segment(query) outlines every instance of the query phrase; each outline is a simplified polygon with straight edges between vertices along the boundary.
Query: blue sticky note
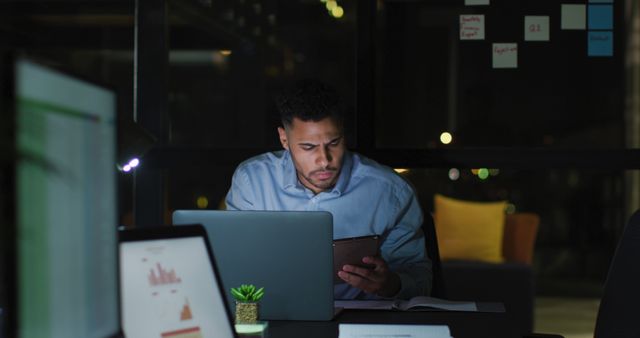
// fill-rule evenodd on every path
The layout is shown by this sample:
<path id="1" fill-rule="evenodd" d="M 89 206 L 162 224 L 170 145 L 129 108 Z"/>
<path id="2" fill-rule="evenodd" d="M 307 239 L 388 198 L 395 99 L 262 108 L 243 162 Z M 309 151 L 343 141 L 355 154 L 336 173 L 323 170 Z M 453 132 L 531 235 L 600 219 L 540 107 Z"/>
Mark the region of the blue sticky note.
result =
<path id="1" fill-rule="evenodd" d="M 609 31 L 589 31 L 588 34 L 588 56 L 613 56 L 613 32 Z"/>
<path id="2" fill-rule="evenodd" d="M 613 5 L 588 5 L 588 29 L 603 29 L 601 30 L 613 29 Z"/>
<path id="3" fill-rule="evenodd" d="M 613 0 L 589 0 L 589 3 L 613 3 Z"/>

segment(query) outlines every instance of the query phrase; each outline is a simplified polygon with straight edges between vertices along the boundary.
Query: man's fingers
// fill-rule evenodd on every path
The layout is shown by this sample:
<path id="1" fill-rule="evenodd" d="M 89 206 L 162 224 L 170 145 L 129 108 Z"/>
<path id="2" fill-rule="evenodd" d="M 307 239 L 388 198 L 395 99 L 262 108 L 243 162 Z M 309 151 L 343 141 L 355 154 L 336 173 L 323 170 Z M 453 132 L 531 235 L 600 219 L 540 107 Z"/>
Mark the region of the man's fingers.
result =
<path id="1" fill-rule="evenodd" d="M 343 271 L 339 271 L 338 276 L 347 283 L 353 286 L 366 292 L 372 293 L 379 287 L 377 283 L 373 282 L 355 274 Z"/>
<path id="2" fill-rule="evenodd" d="M 378 294 L 389 297 L 394 295 L 400 287 L 400 281 L 398 276 L 389 271 L 386 261 L 380 257 L 369 256 L 363 257 L 362 262 L 374 268 L 369 268 L 352 265 L 344 265 L 341 271 L 338 272 L 338 276 L 347 283 L 354 287 L 362 290 L 368 293 Z"/>
<path id="3" fill-rule="evenodd" d="M 371 265 L 374 265 L 374 270 L 380 273 L 385 274 L 388 269 L 386 262 L 381 258 L 379 257 L 369 256 L 367 256 L 362 259 L 363 263 Z"/>
<path id="4" fill-rule="evenodd" d="M 374 270 L 370 268 L 366 268 L 352 265 L 347 265 L 343 266 L 343 271 L 346 271 L 351 273 L 356 274 L 370 280 L 375 280 L 377 279 L 375 275 Z"/>

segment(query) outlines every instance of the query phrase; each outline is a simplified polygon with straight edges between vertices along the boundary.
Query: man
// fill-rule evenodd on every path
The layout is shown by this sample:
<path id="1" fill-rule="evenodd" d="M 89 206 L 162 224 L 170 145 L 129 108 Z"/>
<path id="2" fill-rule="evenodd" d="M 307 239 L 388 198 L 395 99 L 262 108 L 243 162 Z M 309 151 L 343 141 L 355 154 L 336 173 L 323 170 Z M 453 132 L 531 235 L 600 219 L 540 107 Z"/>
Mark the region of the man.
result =
<path id="1" fill-rule="evenodd" d="M 243 162 L 236 170 L 226 200 L 228 210 L 290 210 L 327 211 L 332 213 L 334 222 L 334 239 L 378 234 L 382 237 L 381 257 L 363 257 L 363 263 L 375 266 L 372 270 L 346 264 L 338 274 L 345 283 L 335 286 L 335 299 L 375 298 L 405 298 L 428 294 L 431 284 L 431 265 L 425 253 L 424 237 L 420 229 L 423 217 L 412 187 L 392 170 L 358 154 L 348 152 L 345 145 L 343 107 L 337 94 L 333 89 L 317 81 L 307 80 L 298 83 L 295 87 L 278 98 L 277 103 L 283 126 L 278 128 L 279 138 L 284 150 L 260 155 Z"/>

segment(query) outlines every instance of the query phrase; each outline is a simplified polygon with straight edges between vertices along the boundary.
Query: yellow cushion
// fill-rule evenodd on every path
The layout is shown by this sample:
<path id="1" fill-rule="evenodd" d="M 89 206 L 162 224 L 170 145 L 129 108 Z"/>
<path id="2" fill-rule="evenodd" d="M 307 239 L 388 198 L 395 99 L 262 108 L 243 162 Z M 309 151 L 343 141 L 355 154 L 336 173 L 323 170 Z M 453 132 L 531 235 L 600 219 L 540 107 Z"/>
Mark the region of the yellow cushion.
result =
<path id="1" fill-rule="evenodd" d="M 505 213 L 506 201 L 494 202 L 474 202 L 459 200 L 435 194 L 434 218 L 441 260 L 454 259 L 474 260 L 499 263 L 503 262 L 502 247 L 505 219 Z"/>

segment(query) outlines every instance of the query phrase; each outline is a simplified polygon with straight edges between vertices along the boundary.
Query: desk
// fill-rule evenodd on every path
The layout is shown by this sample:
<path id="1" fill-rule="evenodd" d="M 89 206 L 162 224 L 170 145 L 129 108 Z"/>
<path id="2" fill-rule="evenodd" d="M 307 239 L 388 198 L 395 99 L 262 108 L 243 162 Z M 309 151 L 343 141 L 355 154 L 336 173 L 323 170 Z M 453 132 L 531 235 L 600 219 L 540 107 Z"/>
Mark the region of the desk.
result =
<path id="1" fill-rule="evenodd" d="M 432 311 L 424 312 L 408 312 L 373 310 L 345 310 L 332 321 L 322 322 L 298 321 L 269 321 L 268 338 L 333 338 L 338 337 L 338 323 L 399 324 L 431 324 L 448 325 L 454 338 L 474 338 L 481 337 L 504 338 L 521 337 L 516 328 L 509 324 L 505 313 Z"/>

